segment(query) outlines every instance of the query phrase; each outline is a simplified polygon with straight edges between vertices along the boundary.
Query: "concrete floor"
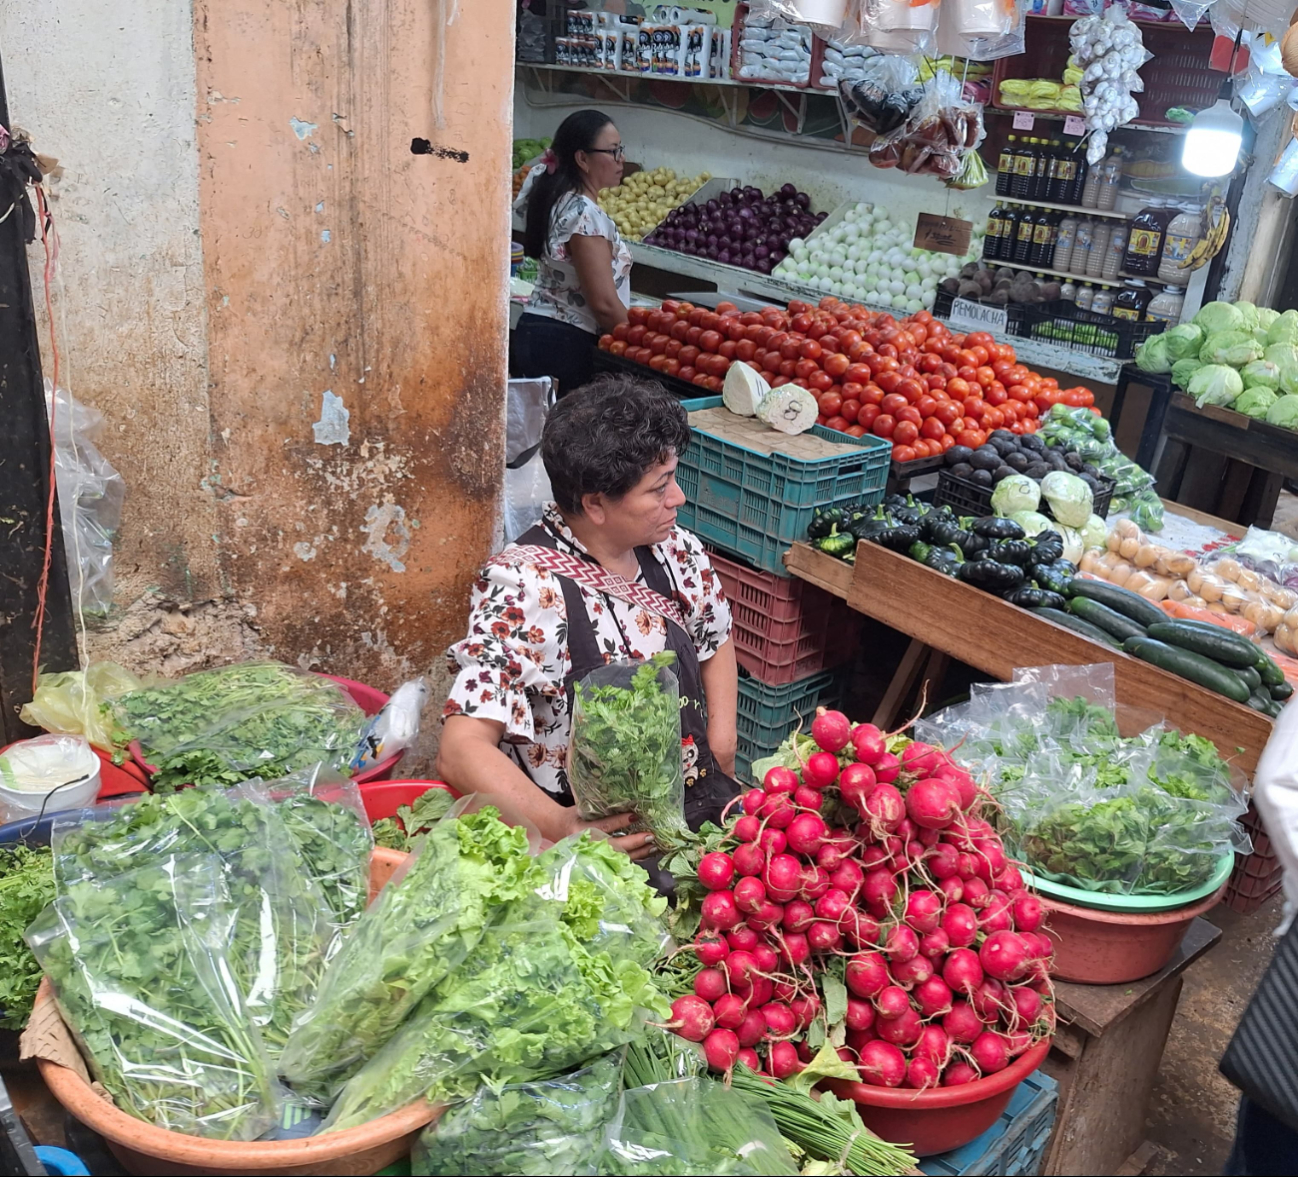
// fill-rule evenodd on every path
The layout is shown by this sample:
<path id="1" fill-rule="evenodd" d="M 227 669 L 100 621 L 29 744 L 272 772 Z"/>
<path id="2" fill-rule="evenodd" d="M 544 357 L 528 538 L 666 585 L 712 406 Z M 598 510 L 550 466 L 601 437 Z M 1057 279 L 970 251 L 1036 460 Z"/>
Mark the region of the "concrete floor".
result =
<path id="1" fill-rule="evenodd" d="M 1145 1172 L 1158 1175 L 1219 1174 L 1233 1141 L 1238 1092 L 1217 1072 L 1217 1064 L 1270 957 L 1274 942 L 1271 934 L 1281 918 L 1282 898 L 1279 893 L 1255 912 L 1243 917 L 1220 905 L 1207 918 L 1223 930 L 1223 937 L 1216 947 L 1188 970 L 1150 1106 L 1147 1138 L 1162 1150 Z"/>

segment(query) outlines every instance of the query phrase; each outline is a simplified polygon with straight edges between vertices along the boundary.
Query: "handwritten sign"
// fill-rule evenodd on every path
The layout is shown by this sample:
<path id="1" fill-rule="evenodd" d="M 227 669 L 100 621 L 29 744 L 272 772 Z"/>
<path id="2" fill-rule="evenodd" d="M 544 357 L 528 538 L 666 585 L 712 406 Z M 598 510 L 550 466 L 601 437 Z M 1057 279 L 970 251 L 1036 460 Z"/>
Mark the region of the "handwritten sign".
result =
<path id="1" fill-rule="evenodd" d="M 988 305 L 964 299 L 955 298 L 948 320 L 951 327 L 968 332 L 973 331 L 988 331 L 994 333 L 1006 334 L 1008 326 L 1008 312 L 1006 308 Z"/>
<path id="2" fill-rule="evenodd" d="M 914 243 L 915 248 L 958 256 L 964 256 L 970 248 L 973 226 L 971 221 L 925 213 L 919 213 Z"/>
<path id="3" fill-rule="evenodd" d="M 1035 123 L 1035 118 L 1032 113 L 1025 111 L 1016 111 L 1013 118 L 1013 128 L 1017 130 L 1033 130 Z"/>
<path id="4" fill-rule="evenodd" d="M 1071 136 L 1081 136 L 1086 134 L 1087 130 L 1087 125 L 1085 119 L 1079 116 L 1073 115 L 1069 115 L 1065 117 L 1064 126 L 1064 134 Z"/>

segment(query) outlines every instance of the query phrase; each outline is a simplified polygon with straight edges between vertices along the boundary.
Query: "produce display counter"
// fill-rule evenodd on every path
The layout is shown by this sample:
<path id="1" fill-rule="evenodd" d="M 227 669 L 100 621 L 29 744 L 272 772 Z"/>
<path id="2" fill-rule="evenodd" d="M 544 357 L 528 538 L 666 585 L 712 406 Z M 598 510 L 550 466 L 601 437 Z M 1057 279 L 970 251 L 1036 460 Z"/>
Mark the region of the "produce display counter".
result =
<path id="1" fill-rule="evenodd" d="M 1212 739 L 1222 755 L 1251 776 L 1273 727 L 1268 717 L 1159 668 L 1092 641 L 978 589 L 934 571 L 905 556 L 864 541 L 858 546 L 853 566 L 803 544 L 795 544 L 784 558 L 789 572 L 845 599 L 853 610 L 911 636 L 911 646 L 894 676 L 876 721 L 890 725 L 921 672 L 932 681 L 940 680 L 947 658 L 955 658 L 1002 681 L 1009 681 L 1017 667 L 1060 664 L 1113 663 L 1120 724 L 1126 710 L 1130 736 L 1160 717 L 1169 717 L 1180 729 Z"/>

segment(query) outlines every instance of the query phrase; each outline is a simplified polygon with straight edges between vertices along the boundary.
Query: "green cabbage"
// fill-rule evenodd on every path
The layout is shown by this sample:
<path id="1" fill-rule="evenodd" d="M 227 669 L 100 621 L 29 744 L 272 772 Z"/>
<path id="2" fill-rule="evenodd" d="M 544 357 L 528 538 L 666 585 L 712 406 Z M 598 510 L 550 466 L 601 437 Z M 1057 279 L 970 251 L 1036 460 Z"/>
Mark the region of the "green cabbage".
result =
<path id="1" fill-rule="evenodd" d="M 1292 429 L 1298 429 L 1298 395 L 1290 394 L 1278 398 L 1268 410 L 1265 419 L 1270 424 Z"/>
<path id="2" fill-rule="evenodd" d="M 1108 531 L 1105 521 L 1097 515 L 1092 514 L 1080 531 L 1081 538 L 1084 549 L 1101 549 L 1106 547 Z"/>
<path id="3" fill-rule="evenodd" d="M 1262 307 L 1257 309 L 1258 321 L 1258 325 L 1260 329 L 1269 334 L 1269 330 L 1280 317 L 1280 312 L 1272 308 Z"/>
<path id="4" fill-rule="evenodd" d="M 1282 371 L 1289 368 L 1298 369 L 1298 347 L 1291 343 L 1282 342 L 1269 344 L 1264 351 L 1264 359 L 1277 365 Z"/>
<path id="5" fill-rule="evenodd" d="M 1009 517 L 1022 527 L 1028 537 L 1034 537 L 1044 531 L 1051 530 L 1055 527 L 1054 521 L 1034 510 L 1017 511 Z"/>
<path id="6" fill-rule="evenodd" d="M 1176 361 L 1173 365 L 1171 374 L 1174 384 L 1183 389 L 1188 388 L 1191 379 L 1195 373 L 1205 365 L 1198 359 L 1197 355 Z"/>
<path id="7" fill-rule="evenodd" d="M 1262 419 L 1279 398 L 1276 392 L 1269 388 L 1259 385 L 1246 388 L 1232 404 L 1231 408 L 1235 411 L 1250 417 Z"/>
<path id="8" fill-rule="evenodd" d="M 1041 492 L 1049 503 L 1054 517 L 1059 523 L 1071 528 L 1084 527 L 1093 511 L 1093 493 L 1089 485 L 1076 475 L 1063 471 L 1052 471 L 1041 480 Z"/>
<path id="9" fill-rule="evenodd" d="M 1165 340 L 1169 359 L 1174 363 L 1179 360 L 1197 356 L 1205 338 L 1204 330 L 1193 323 L 1185 323 L 1169 329 L 1157 337 Z"/>
<path id="10" fill-rule="evenodd" d="M 991 496 L 991 505 L 994 513 L 1003 516 L 1010 516 L 1018 512 L 1035 511 L 1039 505 L 1042 491 L 1040 485 L 1033 479 L 1021 473 L 1003 479 L 996 487 Z"/>
<path id="11" fill-rule="evenodd" d="M 1137 366 L 1143 371 L 1151 373 L 1164 374 L 1171 371 L 1171 361 L 1168 351 L 1166 332 L 1151 337 L 1142 344 L 1135 357 Z"/>
<path id="12" fill-rule="evenodd" d="M 1195 316 L 1193 322 L 1204 330 L 1209 335 L 1217 332 L 1242 330 L 1244 326 L 1244 315 L 1232 304 L 1214 300 L 1204 305 Z"/>
<path id="13" fill-rule="evenodd" d="M 1246 389 L 1259 386 L 1271 389 L 1279 388 L 1280 378 L 1280 368 L 1275 363 L 1262 359 L 1248 363 L 1240 372 Z"/>
<path id="14" fill-rule="evenodd" d="M 1241 331 L 1223 331 L 1209 334 L 1199 353 L 1199 358 L 1206 364 L 1228 365 L 1238 369 L 1262 357 L 1263 349 L 1251 335 Z"/>
<path id="15" fill-rule="evenodd" d="M 1282 343 L 1293 345 L 1298 343 L 1298 310 L 1290 309 L 1283 312 L 1270 326 L 1268 330 L 1268 341 L 1271 345 Z"/>
<path id="16" fill-rule="evenodd" d="M 1251 333 L 1259 327 L 1258 308 L 1251 302 L 1242 300 L 1233 304 L 1242 316 L 1241 330 Z"/>
<path id="17" fill-rule="evenodd" d="M 1218 364 L 1208 364 L 1201 368 L 1192 377 L 1187 389 L 1188 393 L 1195 398 L 1197 404 L 1202 407 L 1206 404 L 1228 406 L 1243 390 L 1243 381 L 1238 371 L 1231 367 Z"/>

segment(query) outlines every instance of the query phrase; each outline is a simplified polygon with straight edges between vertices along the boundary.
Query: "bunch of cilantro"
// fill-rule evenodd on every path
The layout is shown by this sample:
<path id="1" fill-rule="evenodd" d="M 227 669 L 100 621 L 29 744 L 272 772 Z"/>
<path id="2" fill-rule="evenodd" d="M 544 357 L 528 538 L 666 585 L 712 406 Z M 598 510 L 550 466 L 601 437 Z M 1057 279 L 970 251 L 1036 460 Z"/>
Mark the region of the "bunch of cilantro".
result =
<path id="1" fill-rule="evenodd" d="M 130 692 L 107 704 L 124 741 L 138 740 L 147 762 L 155 766 L 153 791 L 167 792 L 187 784 L 227 786 L 255 777 L 274 780 L 318 763 L 346 773 L 366 721 L 363 713 L 340 686 L 329 679 L 274 662 L 250 662 L 191 674 L 177 681 Z"/>
<path id="2" fill-rule="evenodd" d="M 55 896 L 55 890 L 51 856 L 49 848 L 16 845 L 0 848 L 0 1029 L 20 1030 L 26 1025 L 41 975 L 40 967 L 23 938 L 27 927 Z"/>

